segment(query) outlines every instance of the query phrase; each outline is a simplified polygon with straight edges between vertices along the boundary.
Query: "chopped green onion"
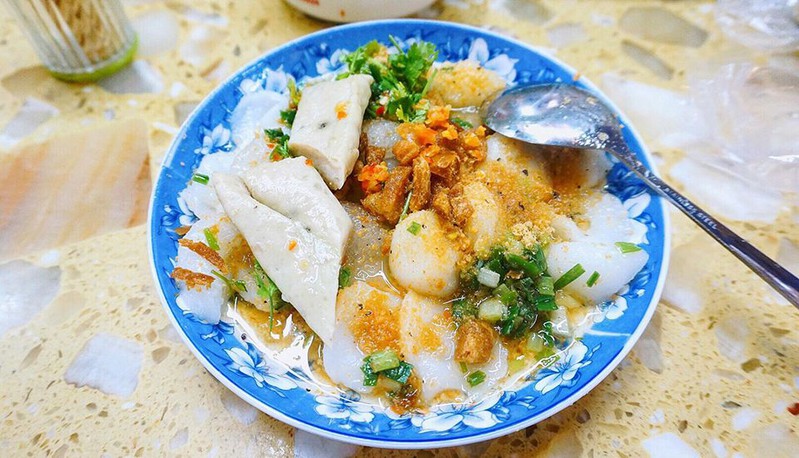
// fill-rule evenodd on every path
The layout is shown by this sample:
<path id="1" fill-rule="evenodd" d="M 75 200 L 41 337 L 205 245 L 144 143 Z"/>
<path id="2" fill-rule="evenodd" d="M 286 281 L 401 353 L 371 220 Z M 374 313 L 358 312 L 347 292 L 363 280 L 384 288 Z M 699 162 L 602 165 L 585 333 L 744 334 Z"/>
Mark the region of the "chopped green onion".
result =
<path id="1" fill-rule="evenodd" d="M 257 288 L 256 294 L 261 298 L 269 301 L 269 330 L 272 331 L 274 320 L 274 312 L 282 308 L 284 304 L 281 297 L 280 292 L 278 288 L 265 272 L 258 261 L 256 260 L 254 268 L 254 276 Z"/>
<path id="2" fill-rule="evenodd" d="M 352 283 L 351 272 L 350 267 L 344 266 L 340 269 L 339 276 L 339 289 L 344 288 L 348 286 Z"/>
<path id="3" fill-rule="evenodd" d="M 407 231 L 414 235 L 418 235 L 423 227 L 419 223 L 414 221 L 408 226 Z"/>
<path id="4" fill-rule="evenodd" d="M 481 319 L 490 323 L 495 323 L 501 320 L 508 309 L 499 299 L 492 297 L 482 302 L 479 307 L 478 312 L 478 317 Z"/>
<path id="5" fill-rule="evenodd" d="M 500 284 L 494 291 L 494 295 L 498 296 L 502 303 L 508 306 L 515 304 L 517 300 L 517 296 L 516 292 L 512 290 L 505 284 Z"/>
<path id="6" fill-rule="evenodd" d="M 209 176 L 202 174 L 194 174 L 192 177 L 192 181 L 196 182 L 200 184 L 207 185 L 209 182 Z"/>
<path id="7" fill-rule="evenodd" d="M 533 332 L 527 340 L 527 349 L 535 353 L 539 353 L 543 350 L 545 346 L 545 342 L 543 338 L 539 335 Z"/>
<path id="8" fill-rule="evenodd" d="M 622 254 L 626 254 L 635 252 L 643 250 L 637 245 L 632 243 L 626 242 L 616 242 L 615 244 L 616 246 Z"/>
<path id="9" fill-rule="evenodd" d="M 455 117 L 451 119 L 451 123 L 455 124 L 463 129 L 469 129 L 473 128 L 473 124 L 461 118 Z"/>
<path id="10" fill-rule="evenodd" d="M 594 271 L 589 278 L 585 284 L 589 287 L 593 287 L 599 279 L 600 275 L 597 271 Z"/>
<path id="11" fill-rule="evenodd" d="M 464 299 L 458 299 L 453 302 L 451 308 L 452 315 L 456 322 L 459 323 L 466 317 L 476 315 L 477 311 L 473 305 L 468 301 Z"/>
<path id="12" fill-rule="evenodd" d="M 399 366 L 401 361 L 395 352 L 390 349 L 373 352 L 370 356 L 370 365 L 373 372 L 380 372 L 388 369 L 392 369 Z"/>
<path id="13" fill-rule="evenodd" d="M 281 128 L 276 128 L 274 129 L 264 129 L 264 133 L 267 138 L 271 141 L 276 142 L 281 142 L 286 135 Z"/>
<path id="14" fill-rule="evenodd" d="M 402 360 L 397 367 L 385 370 L 381 372 L 384 376 L 401 384 L 407 383 L 412 373 L 413 365 L 403 361 Z"/>
<path id="15" fill-rule="evenodd" d="M 542 328 L 538 333 L 539 336 L 543 338 L 546 346 L 551 347 L 555 345 L 555 339 L 552 334 L 552 321 L 547 321 L 543 323 Z"/>
<path id="16" fill-rule="evenodd" d="M 301 93 L 297 88 L 295 80 L 292 78 L 290 78 L 287 83 L 287 87 L 289 90 L 289 107 L 296 107 L 299 103 L 301 97 Z"/>
<path id="17" fill-rule="evenodd" d="M 554 287 L 554 282 L 551 276 L 543 275 L 536 280 L 536 288 L 539 294 L 546 296 L 554 296 L 555 292 Z"/>
<path id="18" fill-rule="evenodd" d="M 280 110 L 280 118 L 282 122 L 286 125 L 290 127 L 292 126 L 297 113 L 297 109 L 289 109 L 285 110 Z"/>
<path id="19" fill-rule="evenodd" d="M 540 268 L 536 263 L 529 261 L 522 256 L 510 253 L 506 253 L 505 256 L 506 259 L 511 266 L 517 269 L 521 270 L 530 277 L 535 278 L 543 272 Z"/>
<path id="20" fill-rule="evenodd" d="M 369 355 L 363 359 L 364 363 L 361 367 L 361 369 L 364 375 L 363 386 L 376 386 L 378 378 L 378 374 L 373 371 L 371 367 L 370 361 L 371 357 Z"/>
<path id="21" fill-rule="evenodd" d="M 575 280 L 585 273 L 584 268 L 578 263 L 560 277 L 554 284 L 554 289 L 557 290 L 561 289 Z"/>
<path id="22" fill-rule="evenodd" d="M 539 246 L 533 254 L 534 260 L 542 272 L 547 272 L 548 268 L 544 252 Z"/>
<path id="23" fill-rule="evenodd" d="M 466 373 L 468 370 L 467 364 L 465 362 L 461 362 L 459 363 L 462 373 Z"/>
<path id="24" fill-rule="evenodd" d="M 535 298 L 534 303 L 538 311 L 553 311 L 558 309 L 558 307 L 554 296 L 539 296 Z"/>
<path id="25" fill-rule="evenodd" d="M 478 282 L 483 285 L 491 288 L 495 288 L 498 286 L 500 279 L 500 274 L 486 267 L 483 267 L 479 269 L 477 277 Z"/>
<path id="26" fill-rule="evenodd" d="M 210 228 L 205 228 L 203 231 L 208 245 L 212 250 L 219 251 L 220 247 L 216 238 L 214 234 Z"/>
<path id="27" fill-rule="evenodd" d="M 226 277 L 213 269 L 212 274 L 214 275 L 225 283 L 230 289 L 240 293 L 247 291 L 246 285 L 243 281 L 239 280 L 232 280 Z"/>
<path id="28" fill-rule="evenodd" d="M 484 372 L 480 370 L 473 372 L 466 377 L 466 379 L 470 386 L 474 387 L 480 384 L 485 380 L 486 376 Z"/>
<path id="29" fill-rule="evenodd" d="M 400 221 L 407 217 L 410 202 L 413 192 L 413 190 L 411 190 L 408 195 L 403 206 L 403 210 L 402 211 L 399 219 Z"/>

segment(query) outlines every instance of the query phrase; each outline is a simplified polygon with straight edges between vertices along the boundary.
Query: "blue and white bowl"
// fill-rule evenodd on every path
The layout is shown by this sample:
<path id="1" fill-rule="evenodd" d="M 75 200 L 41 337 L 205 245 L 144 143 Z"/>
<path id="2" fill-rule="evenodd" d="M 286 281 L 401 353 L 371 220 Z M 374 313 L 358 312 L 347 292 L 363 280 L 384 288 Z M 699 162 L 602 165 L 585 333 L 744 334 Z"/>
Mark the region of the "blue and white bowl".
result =
<path id="1" fill-rule="evenodd" d="M 459 445 L 498 437 L 534 424 L 573 404 L 606 377 L 629 352 L 649 322 L 659 298 L 668 265 L 668 218 L 660 199 L 649 194 L 646 187 L 630 172 L 617 164 L 608 174 L 607 189 L 623 201 L 631 217 L 647 226 L 646 242 L 642 245 L 649 255 L 649 261 L 616 300 L 602 305 L 602 314 L 583 339 L 566 349 L 554 364 L 535 373 L 529 382 L 516 391 L 497 392 L 472 405 L 442 405 L 425 414 L 399 416 L 384 408 L 361 400 L 357 393 L 323 392 L 299 368 L 290 368 L 259 352 L 250 342 L 243 340 L 232 323 L 207 324 L 180 309 L 175 300 L 178 290 L 170 276 L 177 253 L 178 228 L 193 221 L 193 216 L 179 197 L 204 154 L 229 154 L 235 147 L 229 117 L 246 90 L 264 88 L 284 90 L 288 74 L 299 81 L 340 69 L 339 56 L 374 39 L 388 44 L 388 33 L 402 41 L 423 40 L 434 43 L 440 51 L 439 61 L 471 59 L 500 74 L 512 85 L 564 82 L 588 88 L 616 109 L 590 82 L 576 76 L 576 71 L 520 42 L 484 30 L 450 23 L 415 20 L 390 20 L 335 27 L 302 38 L 275 49 L 244 67 L 207 97 L 185 123 L 163 162 L 163 167 L 153 193 L 149 222 L 149 240 L 153 274 L 167 313 L 189 348 L 214 376 L 243 399 L 273 417 L 301 429 L 333 439 L 365 445 L 396 448 L 424 448 Z M 651 166 L 651 159 L 634 130 L 619 113 L 626 141 L 643 162 Z"/>

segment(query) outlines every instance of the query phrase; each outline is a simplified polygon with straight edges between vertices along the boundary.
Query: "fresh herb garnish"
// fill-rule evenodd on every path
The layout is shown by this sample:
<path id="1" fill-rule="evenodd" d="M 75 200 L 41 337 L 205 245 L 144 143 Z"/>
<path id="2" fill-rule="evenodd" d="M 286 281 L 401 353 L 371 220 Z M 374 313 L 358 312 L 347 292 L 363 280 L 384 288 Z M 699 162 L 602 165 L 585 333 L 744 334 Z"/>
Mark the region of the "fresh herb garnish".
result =
<path id="1" fill-rule="evenodd" d="M 468 370 L 467 364 L 464 362 L 460 362 L 459 364 L 461 372 L 464 373 L 466 373 Z"/>
<path id="2" fill-rule="evenodd" d="M 378 380 L 380 374 L 403 385 L 407 383 L 413 371 L 413 365 L 401 360 L 393 350 L 387 349 L 381 351 L 375 352 L 363 359 L 363 364 L 360 368 L 364 375 L 363 382 L 364 386 L 375 386 Z"/>
<path id="3" fill-rule="evenodd" d="M 388 378 L 397 382 L 403 384 L 407 383 L 411 375 L 412 375 L 413 365 L 403 361 L 401 361 L 397 367 L 379 372 Z"/>
<path id="4" fill-rule="evenodd" d="M 292 127 L 294 121 L 296 117 L 297 111 L 296 109 L 287 109 L 280 111 L 280 118 L 283 123 L 289 127 Z"/>
<path id="5" fill-rule="evenodd" d="M 224 282 L 230 289 L 239 293 L 246 292 L 247 290 L 246 285 L 243 281 L 239 280 L 233 280 L 228 278 L 222 274 L 213 269 L 212 274 Z"/>
<path id="6" fill-rule="evenodd" d="M 371 100 L 366 111 L 368 116 L 382 116 L 389 119 L 404 122 L 420 122 L 425 119 L 428 107 L 421 103 L 433 79 L 434 73 L 429 79 L 427 75 L 438 54 L 434 44 L 421 41 L 413 43 L 404 51 L 395 38 L 389 37 L 398 52 L 385 56 L 383 46 L 376 41 L 370 42 L 343 57 L 342 62 L 348 65 L 348 71 L 339 76 L 343 78 L 355 74 L 369 74 L 374 78 Z"/>
<path id="7" fill-rule="evenodd" d="M 370 356 L 370 364 L 373 371 L 378 372 L 385 370 L 394 368 L 400 365 L 400 360 L 396 352 L 390 349 L 373 352 Z"/>
<path id="8" fill-rule="evenodd" d="M 543 275 L 536 280 L 536 288 L 539 294 L 543 296 L 554 296 L 555 292 L 554 287 L 554 283 L 553 278 L 547 275 Z"/>
<path id="9" fill-rule="evenodd" d="M 363 386 L 375 386 L 378 380 L 378 374 L 373 371 L 371 367 L 370 361 L 370 357 L 368 356 L 363 359 L 364 364 L 360 367 L 364 375 Z"/>
<path id="10" fill-rule="evenodd" d="M 559 290 L 566 286 L 578 278 L 585 273 L 585 269 L 578 263 L 561 276 L 554 284 L 554 289 Z"/>
<path id="11" fill-rule="evenodd" d="M 268 276 L 263 269 L 257 260 L 254 267 L 254 273 L 257 289 L 256 294 L 261 298 L 269 302 L 270 312 L 269 310 L 270 316 L 269 327 L 271 333 L 274 321 L 274 312 L 282 308 L 284 304 L 279 290 L 273 281 Z"/>
<path id="12" fill-rule="evenodd" d="M 616 246 L 622 254 L 626 254 L 635 252 L 643 250 L 637 245 L 632 243 L 626 242 L 616 242 L 615 244 Z"/>
<path id="13" fill-rule="evenodd" d="M 408 194 L 404 203 L 402 211 L 399 219 L 400 221 L 407 217 L 410 201 L 412 197 L 413 191 L 412 189 Z"/>
<path id="14" fill-rule="evenodd" d="M 352 283 L 351 272 L 350 268 L 344 265 L 339 272 L 339 289 L 344 288 L 348 286 Z"/>
<path id="15" fill-rule="evenodd" d="M 206 241 L 209 247 L 215 251 L 219 251 L 220 247 L 217 240 L 215 235 L 211 229 L 212 228 L 205 228 L 203 231 Z"/>
<path id="16" fill-rule="evenodd" d="M 289 127 L 292 126 L 297 113 L 297 109 L 301 96 L 301 91 L 297 88 L 296 83 L 293 78 L 288 80 L 287 87 L 289 90 L 289 101 L 288 108 L 280 111 L 280 118 L 283 123 Z"/>
<path id="17" fill-rule="evenodd" d="M 192 176 L 192 181 L 196 182 L 200 184 L 207 185 L 209 182 L 209 176 L 203 174 L 199 174 L 197 173 Z"/>
<path id="18" fill-rule="evenodd" d="M 292 156 L 291 155 L 288 144 L 289 140 L 289 136 L 280 129 L 265 129 L 264 133 L 269 141 L 275 144 L 272 155 L 274 160 L 284 159 Z"/>
<path id="19" fill-rule="evenodd" d="M 587 287 L 593 287 L 599 279 L 600 275 L 597 271 L 594 271 L 588 279 L 586 283 Z"/>
<path id="20" fill-rule="evenodd" d="M 473 128 L 473 124 L 461 118 L 457 117 L 453 117 L 452 119 L 451 117 L 451 122 L 456 125 L 465 130 Z"/>
<path id="21" fill-rule="evenodd" d="M 466 379 L 470 386 L 474 387 L 484 382 L 486 375 L 483 371 L 477 371 L 473 372 L 466 377 Z"/>
<path id="22" fill-rule="evenodd" d="M 422 225 L 421 225 L 417 222 L 414 221 L 408 226 L 407 231 L 414 235 L 418 235 L 422 229 Z"/>

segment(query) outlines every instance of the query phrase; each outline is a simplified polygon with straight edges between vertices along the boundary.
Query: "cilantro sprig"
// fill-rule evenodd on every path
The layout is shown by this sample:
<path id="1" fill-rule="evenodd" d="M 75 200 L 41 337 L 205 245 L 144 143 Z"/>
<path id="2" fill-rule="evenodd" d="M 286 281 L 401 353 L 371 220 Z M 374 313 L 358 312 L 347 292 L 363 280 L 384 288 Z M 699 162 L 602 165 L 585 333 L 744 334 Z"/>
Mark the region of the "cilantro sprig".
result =
<path id="1" fill-rule="evenodd" d="M 438 56 L 438 51 L 432 43 L 422 41 L 414 42 L 405 51 L 394 37 L 390 35 L 389 39 L 397 51 L 385 57 L 383 53 L 384 46 L 373 40 L 341 58 L 348 67 L 348 71 L 342 74 L 340 79 L 355 74 L 369 74 L 374 78 L 371 100 L 366 111 L 367 116 L 374 117 L 382 116 L 389 119 L 405 122 L 420 122 L 425 119 L 428 108 L 423 99 L 435 75 L 435 71 L 428 79 L 428 72 Z"/>

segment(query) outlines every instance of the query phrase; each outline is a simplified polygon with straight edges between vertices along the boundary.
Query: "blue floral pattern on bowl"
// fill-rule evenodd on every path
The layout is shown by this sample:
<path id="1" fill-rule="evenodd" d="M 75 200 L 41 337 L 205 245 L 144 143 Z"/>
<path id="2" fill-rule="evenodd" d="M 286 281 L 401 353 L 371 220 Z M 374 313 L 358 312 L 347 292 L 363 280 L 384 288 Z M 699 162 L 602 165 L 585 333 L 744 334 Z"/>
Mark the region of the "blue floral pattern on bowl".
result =
<path id="1" fill-rule="evenodd" d="M 596 88 L 582 79 L 574 80 L 575 71 L 521 43 L 480 29 L 439 22 L 403 20 L 363 23 L 329 29 L 305 37 L 274 50 L 245 67 L 212 93 L 186 122 L 168 154 L 154 191 L 150 209 L 149 238 L 153 271 L 166 311 L 191 349 L 214 376 L 254 406 L 287 423 L 335 439 L 369 445 L 400 448 L 419 448 L 460 444 L 490 439 L 539 421 L 572 404 L 605 377 L 629 351 L 648 322 L 659 297 L 665 271 L 668 244 L 667 219 L 660 200 L 647 193 L 646 187 L 630 172 L 617 163 L 608 174 L 607 190 L 623 200 L 630 216 L 647 227 L 645 248 L 650 260 L 615 300 L 599 306 L 602 313 L 584 337 L 561 349 L 548 365 L 533 374 L 519 390 L 493 393 L 475 403 L 436 406 L 426 413 L 398 416 L 390 410 L 365 401 L 355 392 L 322 392 L 300 368 L 288 368 L 260 353 L 253 344 L 237 337 L 231 323 L 207 324 L 179 308 L 175 300 L 177 288 L 169 276 L 177 253 L 177 228 L 190 224 L 196 219 L 179 196 L 204 154 L 223 154 L 236 148 L 228 118 L 244 93 L 265 89 L 285 93 L 290 77 L 298 81 L 341 70 L 340 56 L 373 39 L 388 43 L 387 30 L 405 44 L 421 39 L 437 45 L 441 61 L 473 60 L 503 76 L 511 85 L 569 81 L 600 94 Z M 646 163 L 650 162 L 640 142 L 626 121 L 620 117 L 628 145 Z"/>

